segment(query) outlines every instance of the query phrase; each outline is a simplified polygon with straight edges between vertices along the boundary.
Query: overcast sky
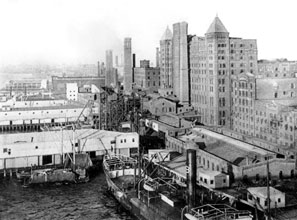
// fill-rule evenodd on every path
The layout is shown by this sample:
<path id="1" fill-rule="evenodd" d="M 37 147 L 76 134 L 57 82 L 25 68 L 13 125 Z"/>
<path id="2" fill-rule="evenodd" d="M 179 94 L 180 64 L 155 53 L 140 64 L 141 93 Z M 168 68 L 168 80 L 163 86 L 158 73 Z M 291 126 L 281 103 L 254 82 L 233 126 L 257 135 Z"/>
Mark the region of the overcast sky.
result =
<path id="1" fill-rule="evenodd" d="M 291 60 L 297 60 L 297 3 L 293 0 L 276 1 L 272 0 L 248 0 L 244 1 L 236 0 L 148 0 L 107 0 L 103 1 L 95 0 L 0 0 L 0 64 L 14 64 L 26 62 L 63 63 L 94 63 L 98 60 L 104 61 L 105 50 L 112 49 L 118 54 L 122 53 L 122 46 L 124 37 L 132 37 L 132 47 L 138 59 L 149 59 L 155 63 L 155 48 L 159 45 L 159 41 L 167 25 L 172 29 L 172 24 L 176 22 L 185 21 L 189 23 L 189 34 L 195 34 L 199 36 L 203 36 L 216 15 L 218 15 L 229 32 L 231 37 L 258 39 L 258 59 L 287 58 Z"/>

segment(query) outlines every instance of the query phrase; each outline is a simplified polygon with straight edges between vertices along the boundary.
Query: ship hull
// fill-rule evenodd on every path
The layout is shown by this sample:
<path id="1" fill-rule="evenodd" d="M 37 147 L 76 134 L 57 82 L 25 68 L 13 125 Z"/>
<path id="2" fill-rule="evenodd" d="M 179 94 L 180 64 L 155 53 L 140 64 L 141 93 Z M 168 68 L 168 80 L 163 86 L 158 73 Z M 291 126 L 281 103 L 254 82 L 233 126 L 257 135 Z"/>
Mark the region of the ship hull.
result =
<path id="1" fill-rule="evenodd" d="M 106 180 L 108 187 L 108 191 L 112 193 L 112 194 L 116 199 L 123 207 L 126 210 L 130 212 L 131 212 L 132 208 L 128 198 L 127 194 L 120 189 L 112 180 L 106 171 L 105 172 Z"/>
<path id="2" fill-rule="evenodd" d="M 180 216 L 178 216 L 172 217 L 163 212 L 162 208 L 158 208 L 151 206 L 137 198 L 136 191 L 131 197 L 131 194 L 123 191 L 115 182 L 113 177 L 112 179 L 108 173 L 109 171 L 104 170 L 108 187 L 108 189 L 114 197 L 121 205 L 121 206 L 131 214 L 141 220 L 152 220 L 150 219 L 159 220 L 180 220 Z M 129 175 L 127 175 L 131 177 L 133 176 Z"/>

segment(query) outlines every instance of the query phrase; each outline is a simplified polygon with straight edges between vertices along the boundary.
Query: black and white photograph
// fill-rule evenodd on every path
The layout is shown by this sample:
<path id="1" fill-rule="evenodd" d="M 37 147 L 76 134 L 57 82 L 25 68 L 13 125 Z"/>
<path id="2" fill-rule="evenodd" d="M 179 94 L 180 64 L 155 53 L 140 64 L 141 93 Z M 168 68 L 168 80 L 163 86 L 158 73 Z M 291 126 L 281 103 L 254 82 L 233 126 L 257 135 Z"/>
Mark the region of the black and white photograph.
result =
<path id="1" fill-rule="evenodd" d="M 96 0 L 0 0 L 0 220 L 297 220 L 297 2 L 293 0 L 278 1 L 274 0 Z"/>

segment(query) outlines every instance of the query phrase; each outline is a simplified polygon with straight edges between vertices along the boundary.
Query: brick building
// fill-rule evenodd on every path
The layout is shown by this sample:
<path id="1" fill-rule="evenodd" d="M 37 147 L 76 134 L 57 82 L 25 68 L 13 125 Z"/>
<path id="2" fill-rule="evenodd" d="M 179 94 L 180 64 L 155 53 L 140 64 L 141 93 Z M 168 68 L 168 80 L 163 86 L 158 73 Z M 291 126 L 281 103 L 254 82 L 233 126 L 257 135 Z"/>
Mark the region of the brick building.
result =
<path id="1" fill-rule="evenodd" d="M 157 92 L 160 87 L 160 68 L 156 67 L 150 67 L 149 62 L 149 60 L 141 60 L 140 63 L 140 67 L 135 67 L 134 70 L 134 78 L 136 87 L 139 87 L 144 90 L 148 90 L 148 91 L 152 92 L 156 91 Z"/>
<path id="2" fill-rule="evenodd" d="M 130 38 L 125 38 L 124 41 L 124 66 L 123 70 L 124 82 L 123 80 L 124 90 L 127 92 L 131 92 L 132 90 L 133 77 L 132 72 L 132 39 Z"/>
<path id="3" fill-rule="evenodd" d="M 258 75 L 256 76 L 263 77 L 271 77 L 278 78 L 293 77 L 297 72 L 297 61 L 289 61 L 286 59 L 278 59 L 274 60 L 270 60 L 272 61 L 266 60 L 259 60 L 258 63 L 258 69 L 259 67 Z"/>
<path id="4" fill-rule="evenodd" d="M 231 94 L 232 98 L 231 99 L 231 128 L 237 132 L 244 134 L 253 136 L 255 134 L 254 132 L 255 120 L 254 116 L 255 100 L 255 76 L 250 73 L 242 73 L 233 77 L 231 87 L 232 85 Z"/>
<path id="5" fill-rule="evenodd" d="M 231 89 L 231 77 L 247 72 L 253 73 L 257 73 L 257 47 L 256 40 L 250 40 L 238 38 L 233 38 L 229 37 L 229 33 L 219 18 L 217 16 L 210 26 L 204 37 L 193 36 L 189 44 L 190 49 L 191 87 L 191 103 L 202 115 L 202 123 L 212 125 L 223 125 L 229 127 L 231 124 Z"/>
<path id="6" fill-rule="evenodd" d="M 294 151 L 296 139 L 297 117 L 297 105 L 296 98 L 297 91 L 296 87 L 297 83 L 297 78 L 293 77 L 277 78 L 257 78 L 249 73 L 245 73 L 232 78 L 232 94 L 231 129 L 244 135 L 254 137 L 268 142 L 277 145 L 281 148 L 288 150 Z"/>
<path id="7" fill-rule="evenodd" d="M 94 85 L 98 88 L 100 88 L 105 85 L 105 78 L 103 77 L 93 77 L 89 76 L 81 77 L 64 77 L 52 76 L 52 84 L 53 92 L 56 93 L 62 94 L 66 94 L 66 87 L 67 83 L 76 83 L 78 87 L 82 87 L 86 85 Z"/>
<path id="8" fill-rule="evenodd" d="M 181 103 L 190 103 L 202 116 L 202 123 L 209 125 L 221 125 L 230 127 L 231 123 L 231 77 L 239 74 L 249 72 L 253 74 L 257 73 L 257 45 L 256 40 L 229 37 L 229 33 L 219 18 L 215 17 L 204 37 L 188 35 L 188 26 L 186 22 L 177 23 L 173 25 L 173 34 L 171 39 L 170 30 L 167 29 L 164 35 L 166 40 L 160 40 L 161 56 L 161 85 L 166 85 L 164 73 L 166 64 L 170 65 L 170 61 L 172 62 L 172 79 L 173 93 L 180 99 Z M 172 54 L 170 59 L 170 51 Z"/>

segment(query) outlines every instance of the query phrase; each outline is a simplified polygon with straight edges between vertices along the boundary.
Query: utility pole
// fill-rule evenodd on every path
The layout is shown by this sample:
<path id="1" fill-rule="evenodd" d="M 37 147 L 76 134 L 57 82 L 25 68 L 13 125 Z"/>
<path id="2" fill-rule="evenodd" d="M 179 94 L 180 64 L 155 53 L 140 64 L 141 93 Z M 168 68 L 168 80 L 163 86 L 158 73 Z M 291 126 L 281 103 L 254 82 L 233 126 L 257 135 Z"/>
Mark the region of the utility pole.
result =
<path id="1" fill-rule="evenodd" d="M 269 163 L 269 157 L 267 157 L 267 208 L 268 220 L 271 220 L 270 205 L 270 186 L 269 182 L 270 180 Z"/>
<path id="2" fill-rule="evenodd" d="M 196 154 L 196 150 L 192 149 L 188 149 L 187 152 L 187 178 L 188 196 L 188 202 L 189 210 L 195 207 L 196 205 L 196 187 L 197 169 Z"/>

